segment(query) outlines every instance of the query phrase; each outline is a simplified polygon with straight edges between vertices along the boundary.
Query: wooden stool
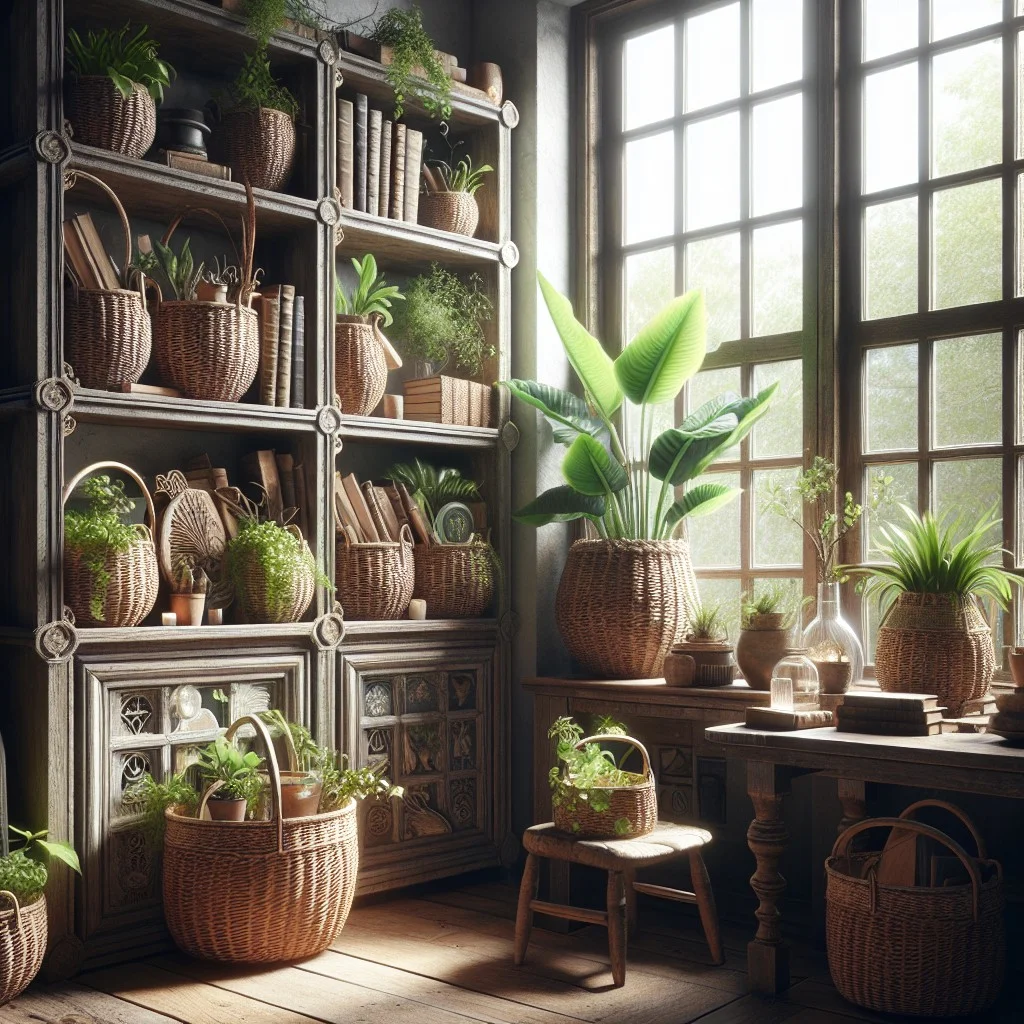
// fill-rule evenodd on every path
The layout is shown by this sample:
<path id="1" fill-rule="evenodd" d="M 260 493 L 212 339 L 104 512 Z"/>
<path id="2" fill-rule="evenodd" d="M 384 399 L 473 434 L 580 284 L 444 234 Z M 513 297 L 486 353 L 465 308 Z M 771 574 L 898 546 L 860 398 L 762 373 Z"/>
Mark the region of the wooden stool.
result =
<path id="1" fill-rule="evenodd" d="M 614 986 L 623 986 L 625 978 L 627 925 L 632 930 L 636 923 L 636 893 L 696 904 L 713 962 L 718 965 L 724 963 L 717 914 L 709 878 L 700 849 L 712 840 L 711 834 L 704 829 L 659 821 L 654 831 L 648 836 L 630 839 L 590 840 L 577 839 L 556 829 L 553 822 L 532 826 L 524 832 L 523 843 L 528 856 L 519 894 L 514 943 L 514 962 L 518 965 L 524 961 L 535 912 L 606 927 L 609 935 L 609 948 Z M 606 910 L 602 911 L 548 902 L 536 899 L 540 857 L 594 867 L 608 872 Z M 636 870 L 677 859 L 688 855 L 693 892 L 635 881 Z"/>

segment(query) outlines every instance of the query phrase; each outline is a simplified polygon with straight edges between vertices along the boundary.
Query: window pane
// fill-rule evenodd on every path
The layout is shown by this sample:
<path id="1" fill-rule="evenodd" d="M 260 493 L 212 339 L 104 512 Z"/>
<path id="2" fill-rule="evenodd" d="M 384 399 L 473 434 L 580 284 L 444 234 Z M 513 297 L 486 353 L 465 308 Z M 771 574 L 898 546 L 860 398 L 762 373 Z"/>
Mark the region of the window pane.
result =
<path id="1" fill-rule="evenodd" d="M 713 515 L 686 520 L 694 566 L 707 568 L 732 567 L 739 568 L 741 556 L 740 535 L 741 509 L 740 498 L 717 510 Z M 740 487 L 740 474 L 735 472 L 705 474 L 695 482 L 714 482 L 736 487 Z"/>
<path id="2" fill-rule="evenodd" d="M 687 125 L 685 137 L 686 157 L 686 225 L 689 230 L 737 220 L 740 212 L 739 112 L 732 113 Z"/>
<path id="3" fill-rule="evenodd" d="M 799 472 L 798 466 L 791 469 L 778 469 L 753 473 L 753 491 L 755 498 L 755 513 L 752 564 L 765 567 L 800 565 L 802 561 L 803 542 L 801 529 L 794 523 L 777 515 L 767 513 L 764 509 L 770 489 L 776 486 L 792 486 Z"/>
<path id="4" fill-rule="evenodd" d="M 992 458 L 943 461 L 935 463 L 933 469 L 933 510 L 939 515 L 945 514 L 951 522 L 960 516 L 962 532 L 971 528 L 985 517 L 1002 515 L 1001 503 L 1002 485 L 1002 459 Z M 1000 543 L 1002 534 L 1001 526 L 995 525 L 984 535 L 987 543 Z"/>
<path id="5" fill-rule="evenodd" d="M 934 199 L 933 244 L 933 309 L 1001 299 L 1001 184 L 997 179 L 936 192 Z"/>
<path id="6" fill-rule="evenodd" d="M 862 545 L 865 560 L 878 561 L 882 557 L 876 546 L 880 538 L 878 532 L 879 527 L 896 524 L 906 520 L 899 505 L 906 505 L 915 510 L 918 506 L 918 463 L 875 464 L 865 467 L 864 502 L 865 513 L 862 521 Z M 884 493 L 885 498 L 875 510 L 871 509 L 871 495 Z"/>
<path id="7" fill-rule="evenodd" d="M 632 338 L 643 325 L 675 296 L 674 248 L 669 247 L 650 252 L 630 255 L 625 258 L 624 265 L 626 326 L 627 340 Z"/>
<path id="8" fill-rule="evenodd" d="M 919 0 L 864 0 L 864 23 L 863 58 L 868 60 L 915 47 L 918 42 L 918 18 Z"/>
<path id="9" fill-rule="evenodd" d="M 738 366 L 698 372 L 688 383 L 688 392 L 687 411 L 692 412 L 708 401 L 725 393 L 742 394 L 741 370 Z M 726 451 L 718 461 L 721 462 L 739 459 L 740 449 L 738 445 Z"/>
<path id="10" fill-rule="evenodd" d="M 1002 437 L 1002 345 L 1000 333 L 977 336 L 945 339 L 933 342 L 933 438 L 936 447 L 993 443 L 998 444 Z"/>
<path id="11" fill-rule="evenodd" d="M 918 201 L 916 197 L 868 206 L 865 211 L 864 233 L 865 244 L 863 298 L 865 320 L 917 312 L 918 306 Z"/>
<path id="12" fill-rule="evenodd" d="M 672 234 L 674 230 L 674 134 L 670 131 L 645 138 L 627 142 L 625 148 L 625 179 L 624 183 L 625 227 L 625 240 L 627 244 Z"/>
<path id="13" fill-rule="evenodd" d="M 802 222 L 795 221 L 758 229 L 753 232 L 752 253 L 753 297 L 753 336 L 761 336 L 801 330 L 803 321 L 802 312 Z"/>
<path id="14" fill-rule="evenodd" d="M 1000 162 L 1002 122 L 1002 41 L 996 39 L 937 55 L 933 60 L 932 83 L 932 176 L 951 174 Z"/>
<path id="15" fill-rule="evenodd" d="M 864 106 L 865 134 L 864 193 L 869 193 L 918 180 L 918 67 L 915 62 L 866 76 Z"/>
<path id="16" fill-rule="evenodd" d="M 792 456 L 799 458 L 803 449 L 802 364 L 800 360 L 789 360 L 782 362 L 756 364 L 754 368 L 753 389 L 755 394 L 778 380 L 779 384 L 768 413 L 755 427 L 751 434 L 754 458 L 766 458 Z"/>
<path id="17" fill-rule="evenodd" d="M 1024 31 L 1017 35 L 1016 60 L 1017 97 L 1016 126 L 1016 155 L 1019 159 L 1024 153 L 1024 98 L 1021 94 L 1022 90 L 1020 83 L 1024 82 Z M 1023 610 L 1024 602 L 1020 602 Z"/>
<path id="18" fill-rule="evenodd" d="M 755 92 L 800 79 L 803 74 L 803 0 L 752 0 L 752 88 Z"/>
<path id="19" fill-rule="evenodd" d="M 675 112 L 675 52 L 674 25 L 670 25 L 627 39 L 624 49 L 624 128 L 627 130 L 672 117 Z"/>
<path id="20" fill-rule="evenodd" d="M 702 604 L 706 607 L 719 607 L 729 638 L 734 643 L 738 636 L 740 627 L 740 605 L 741 585 L 739 579 L 698 577 L 698 588 Z"/>
<path id="21" fill-rule="evenodd" d="M 723 342 L 738 339 L 741 331 L 740 246 L 740 234 L 734 233 L 687 243 L 685 250 L 685 277 L 687 289 L 700 288 L 704 291 L 707 314 L 707 349 L 713 352 Z"/>
<path id="22" fill-rule="evenodd" d="M 866 354 L 864 384 L 865 436 L 865 451 L 870 452 L 916 449 L 918 440 L 918 346 L 911 344 L 867 350 Z"/>
<path id="23" fill-rule="evenodd" d="M 752 196 L 753 215 L 759 215 L 801 207 L 803 199 L 802 161 L 802 118 L 803 96 L 797 94 L 754 106 L 752 114 L 753 143 Z"/>
<path id="24" fill-rule="evenodd" d="M 931 35 L 933 40 L 945 38 L 965 32 L 975 28 L 1001 21 L 1002 11 L 1002 0 L 932 0 L 932 16 Z"/>
<path id="25" fill-rule="evenodd" d="M 735 3 L 688 18 L 685 24 L 685 88 L 686 110 L 690 111 L 738 97 L 740 90 L 740 35 L 739 4 Z"/>

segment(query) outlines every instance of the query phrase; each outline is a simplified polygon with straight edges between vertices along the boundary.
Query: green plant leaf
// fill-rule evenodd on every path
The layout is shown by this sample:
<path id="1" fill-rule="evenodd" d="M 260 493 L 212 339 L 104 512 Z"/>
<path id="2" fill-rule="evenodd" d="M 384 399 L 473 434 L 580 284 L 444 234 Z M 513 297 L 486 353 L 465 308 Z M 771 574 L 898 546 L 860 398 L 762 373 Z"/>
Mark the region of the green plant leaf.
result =
<path id="1" fill-rule="evenodd" d="M 604 431 L 603 423 L 591 414 L 585 401 L 568 391 L 531 380 L 512 379 L 498 384 L 506 387 L 515 398 L 541 411 L 553 426 L 555 440 L 559 443 L 570 444 L 578 434 L 584 433 L 596 437 Z"/>
<path id="2" fill-rule="evenodd" d="M 566 454 L 562 464 L 563 475 L 569 486 L 584 495 L 605 495 L 610 491 L 614 493 L 627 488 L 628 478 L 622 466 L 614 460 L 609 452 L 600 442 L 586 434 L 581 434 L 574 441 Z"/>
<path id="3" fill-rule="evenodd" d="M 563 296 L 538 272 L 539 284 L 553 322 L 558 332 L 570 363 L 593 402 L 606 419 L 610 419 L 622 403 L 623 394 L 616 376 L 613 362 L 601 345 L 574 316 L 571 303 Z"/>
<path id="4" fill-rule="evenodd" d="M 660 311 L 641 329 L 620 354 L 614 364 L 615 375 L 625 395 L 636 404 L 658 404 L 674 400 L 686 381 L 695 374 L 702 364 L 706 351 L 706 314 L 703 293 L 692 289 L 671 302 Z"/>
<path id="5" fill-rule="evenodd" d="M 659 480 L 667 480 L 674 486 L 678 486 L 693 478 L 693 469 L 708 452 L 718 448 L 722 440 L 730 436 L 737 423 L 735 416 L 729 414 L 718 417 L 693 432 L 678 428 L 669 428 L 655 439 L 649 455 L 649 470 L 652 477 Z"/>
<path id="6" fill-rule="evenodd" d="M 107 74 L 124 99 L 130 99 L 133 91 L 133 81 L 112 67 L 107 67 Z"/>
<path id="7" fill-rule="evenodd" d="M 700 517 L 711 513 L 735 500 L 741 494 L 741 489 L 718 483 L 708 482 L 693 486 L 667 510 L 665 521 L 668 527 L 673 527 L 685 517 Z"/>
<path id="8" fill-rule="evenodd" d="M 81 867 L 78 855 L 71 844 L 63 841 L 50 841 L 39 838 L 34 841 L 53 859 L 62 862 L 77 873 L 81 875 Z"/>
<path id="9" fill-rule="evenodd" d="M 739 398 L 721 410 L 720 415 L 732 414 L 736 416 L 737 424 L 725 440 L 719 442 L 709 451 L 704 454 L 691 473 L 689 479 L 698 476 L 726 451 L 738 444 L 747 436 L 759 420 L 769 412 L 771 400 L 780 386 L 778 380 L 750 398 Z"/>
<path id="10" fill-rule="evenodd" d="M 568 522 L 582 517 L 597 521 L 603 517 L 606 506 L 604 497 L 582 494 L 567 485 L 562 485 L 546 491 L 514 513 L 513 518 L 527 525 L 540 526 L 555 522 Z"/>

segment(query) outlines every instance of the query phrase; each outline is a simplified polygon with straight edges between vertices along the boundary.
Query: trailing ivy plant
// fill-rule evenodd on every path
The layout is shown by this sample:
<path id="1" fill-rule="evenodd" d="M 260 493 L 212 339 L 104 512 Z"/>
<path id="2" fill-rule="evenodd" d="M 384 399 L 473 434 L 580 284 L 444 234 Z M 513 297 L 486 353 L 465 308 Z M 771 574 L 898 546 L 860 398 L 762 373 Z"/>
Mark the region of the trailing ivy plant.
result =
<path id="1" fill-rule="evenodd" d="M 366 254 L 361 261 L 353 257 L 351 261 L 357 276 L 357 284 L 353 292 L 347 292 L 336 278 L 335 299 L 336 315 L 368 317 L 379 313 L 385 327 L 390 326 L 394 320 L 391 310 L 393 302 L 406 298 L 397 286 L 387 285 L 383 274 L 378 272 L 376 260 L 372 254 Z"/>
<path id="2" fill-rule="evenodd" d="M 378 44 L 392 48 L 392 61 L 384 70 L 395 95 L 394 120 L 403 117 L 405 102 L 409 96 L 417 96 L 430 117 L 445 119 L 451 116 L 451 79 L 435 51 L 435 46 L 423 27 L 421 10 L 417 5 L 409 9 L 393 8 L 387 11 L 375 26 L 372 37 Z M 417 72 L 425 73 L 426 77 L 421 77 Z"/>
<path id="3" fill-rule="evenodd" d="M 139 808 L 142 816 L 139 826 L 148 843 L 154 848 L 159 848 L 162 843 L 166 824 L 165 812 L 168 807 L 179 807 L 189 816 L 197 807 L 199 796 L 197 791 L 184 773 L 174 773 L 162 782 L 157 782 L 148 771 L 139 781 L 131 785 L 125 792 L 124 803 Z"/>
<path id="4" fill-rule="evenodd" d="M 88 31 L 84 40 L 73 28 L 68 31 L 66 60 L 75 76 L 107 76 L 125 99 L 131 98 L 135 84 L 143 86 L 157 103 L 162 101 L 164 87 L 168 86 L 175 72 L 171 65 L 157 57 L 159 43 L 147 37 L 148 27 L 144 26 L 132 36 L 130 23 L 119 30 Z"/>

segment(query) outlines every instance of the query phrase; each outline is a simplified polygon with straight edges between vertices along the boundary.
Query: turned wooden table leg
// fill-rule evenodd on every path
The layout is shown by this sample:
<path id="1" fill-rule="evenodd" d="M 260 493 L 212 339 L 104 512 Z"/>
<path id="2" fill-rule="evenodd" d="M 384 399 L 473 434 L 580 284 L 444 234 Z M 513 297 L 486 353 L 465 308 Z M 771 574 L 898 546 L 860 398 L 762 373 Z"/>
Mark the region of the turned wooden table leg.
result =
<path id="1" fill-rule="evenodd" d="M 607 883 L 607 922 L 610 958 L 613 982 L 616 987 L 621 987 L 625 980 L 627 941 L 626 899 L 623 886 L 626 880 L 621 872 L 609 871 Z"/>
<path id="2" fill-rule="evenodd" d="M 866 798 L 866 784 L 862 781 L 839 778 L 837 782 L 838 797 L 844 812 L 837 830 L 840 834 L 853 824 L 867 817 Z"/>
<path id="3" fill-rule="evenodd" d="M 752 990 L 759 993 L 774 994 L 789 987 L 788 948 L 781 938 L 778 903 L 786 887 L 785 880 L 778 870 L 779 860 L 789 840 L 789 835 L 781 816 L 781 806 L 784 793 L 788 790 L 788 776 L 771 763 L 751 761 L 747 763 L 747 788 L 754 807 L 755 816 L 747 832 L 748 845 L 756 860 L 756 870 L 749 882 L 760 903 L 755 913 L 758 920 L 757 936 L 748 946 L 748 977 Z"/>
<path id="4" fill-rule="evenodd" d="M 519 966 L 524 961 L 532 926 L 533 912 L 530 905 L 537 895 L 539 872 L 539 858 L 531 853 L 527 858 L 519 893 L 514 939 L 514 963 Z"/>

